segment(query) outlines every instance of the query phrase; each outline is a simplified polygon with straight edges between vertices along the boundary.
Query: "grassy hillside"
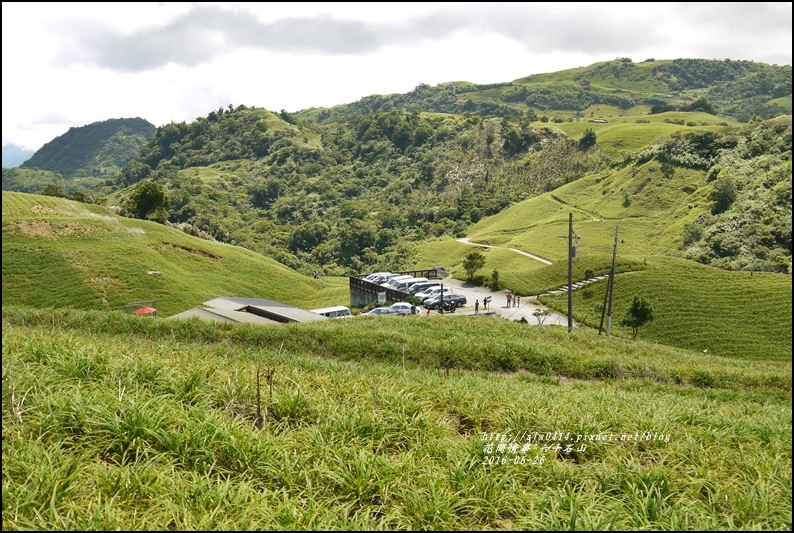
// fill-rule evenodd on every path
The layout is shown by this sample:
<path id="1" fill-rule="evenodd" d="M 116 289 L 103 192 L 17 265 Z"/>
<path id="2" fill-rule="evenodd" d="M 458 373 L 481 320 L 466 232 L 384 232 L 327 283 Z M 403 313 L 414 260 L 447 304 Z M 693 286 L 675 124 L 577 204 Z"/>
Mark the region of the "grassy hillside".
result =
<path id="1" fill-rule="evenodd" d="M 553 124 L 573 139 L 579 139 L 586 129 L 591 129 L 596 133 L 599 145 L 605 150 L 610 157 L 617 160 L 624 156 L 636 153 L 649 144 L 659 139 L 667 137 L 677 132 L 700 130 L 724 131 L 731 127 L 739 126 L 737 122 L 706 113 L 667 112 L 650 115 L 646 108 L 624 110 L 611 106 L 595 105 L 582 112 L 583 120 Z M 606 120 L 606 123 L 589 122 L 597 119 Z"/>
<path id="2" fill-rule="evenodd" d="M 272 299 L 300 307 L 344 304 L 349 301 L 346 284 L 343 290 L 336 281 L 325 290 L 318 281 L 301 275 L 277 262 L 243 248 L 196 238 L 177 230 L 155 223 L 116 216 L 103 207 L 50 197 L 3 191 L 3 305 L 21 304 L 37 307 L 67 307 L 79 309 L 122 310 L 127 302 L 155 300 L 161 316 L 177 313 L 218 296 L 256 297 Z"/>
<path id="3" fill-rule="evenodd" d="M 791 362 L 736 361 L 639 342 L 600 338 L 584 329 L 569 337 L 563 328 L 530 328 L 518 323 L 475 317 L 421 317 L 392 321 L 351 320 L 263 327 L 152 320 L 106 312 L 10 308 L 3 305 L 3 529 L 182 529 L 469 530 L 492 529 L 791 529 Z M 257 394 L 256 373 L 263 371 L 261 395 Z M 485 371 L 523 369 L 532 371 L 504 374 Z M 259 396 L 263 418 L 256 416 Z"/>
<path id="4" fill-rule="evenodd" d="M 634 296 L 646 299 L 654 309 L 654 321 L 640 329 L 640 337 L 661 344 L 712 353 L 735 359 L 766 359 L 791 360 L 792 284 L 790 275 L 768 273 L 730 272 L 677 258 L 655 255 L 627 256 L 622 253 L 624 243 L 618 245 L 617 276 L 614 293 L 612 335 L 631 336 L 630 328 L 622 327 L 619 323 Z M 537 295 L 567 284 L 567 258 L 556 258 L 550 267 L 501 246 L 493 249 L 482 249 L 486 263 L 475 275 L 475 282 L 488 284 L 495 269 L 499 275 L 500 285 L 522 295 Z M 451 274 L 459 279 L 467 279 L 462 263 L 473 246 L 453 241 L 428 242 L 419 248 L 418 255 L 424 259 L 416 264 L 417 268 L 431 268 L 446 259 L 452 265 Z M 594 328 L 599 328 L 606 287 L 605 282 L 598 282 L 574 292 L 574 318 Z M 583 238 L 572 270 L 575 281 L 608 273 L 612 256 L 589 254 Z M 567 294 L 541 297 L 542 303 L 567 314 Z M 565 250 L 565 240 L 555 236 L 565 234 L 566 228 L 561 224 L 553 235 L 552 243 Z M 541 249 L 541 257 L 555 257 Z M 614 239 L 614 226 L 609 237 Z"/>
<path id="5" fill-rule="evenodd" d="M 486 239 L 522 249 L 558 260 L 567 258 L 566 242 L 557 235 L 568 235 L 568 214 L 573 212 L 574 232 L 580 237 L 579 250 L 582 255 L 611 255 L 615 225 L 619 225 L 619 237 L 625 241 L 621 247 L 622 255 L 642 256 L 646 254 L 675 251 L 681 243 L 684 224 L 711 205 L 706 198 L 709 190 L 705 184 L 703 173 L 687 169 L 677 169 L 672 176 L 665 176 L 659 163 L 651 162 L 639 167 L 628 167 L 618 171 L 588 176 L 554 191 L 513 207 L 472 227 L 470 236 L 473 240 Z"/>
<path id="6" fill-rule="evenodd" d="M 792 361 L 792 279 L 787 275 L 768 273 L 730 272 L 674 258 L 649 257 L 645 270 L 617 276 L 614 291 L 612 333 L 631 336 L 630 329 L 619 324 L 634 295 L 644 299 L 653 306 L 654 321 L 639 329 L 641 338 L 667 345 L 691 349 L 738 360 L 769 359 Z M 599 327 L 606 286 L 605 280 L 574 293 L 574 316 L 595 328 Z M 549 296 L 541 298 L 543 302 L 559 310 L 567 310 L 567 296 Z"/>
<path id="7" fill-rule="evenodd" d="M 621 258 L 634 258 L 635 263 L 650 254 L 674 253 L 680 245 L 684 226 L 710 205 L 706 198 L 709 190 L 702 171 L 683 168 L 676 169 L 670 174 L 655 160 L 642 165 L 588 175 L 572 183 L 509 207 L 497 215 L 485 218 L 469 228 L 467 235 L 472 241 L 507 248 L 516 248 L 539 256 L 554 262 L 567 261 L 567 241 L 569 213 L 573 213 L 574 233 L 581 238 L 578 243 L 578 260 L 592 257 L 611 259 L 616 224 L 619 228 L 619 237 L 624 241 L 620 247 Z M 537 266 L 533 261 L 525 261 L 530 269 L 535 270 Z M 518 291 L 526 290 L 515 286 Z"/>

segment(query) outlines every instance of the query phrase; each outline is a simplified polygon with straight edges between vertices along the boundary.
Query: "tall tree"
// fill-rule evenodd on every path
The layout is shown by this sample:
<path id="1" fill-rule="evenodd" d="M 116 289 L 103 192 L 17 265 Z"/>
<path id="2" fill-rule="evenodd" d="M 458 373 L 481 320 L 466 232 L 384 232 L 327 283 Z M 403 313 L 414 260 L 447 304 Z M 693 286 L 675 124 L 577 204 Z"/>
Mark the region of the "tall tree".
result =
<path id="1" fill-rule="evenodd" d="M 652 306 L 643 299 L 634 296 L 631 305 L 627 310 L 621 322 L 622 325 L 631 327 L 632 331 L 632 338 L 636 339 L 639 327 L 653 321 L 653 313 Z"/>
<path id="2" fill-rule="evenodd" d="M 597 136 L 593 129 L 587 128 L 583 134 L 580 138 L 578 142 L 579 149 L 584 151 L 596 144 Z"/>
<path id="3" fill-rule="evenodd" d="M 467 274 L 469 282 L 473 279 L 474 273 L 485 265 L 485 256 L 478 250 L 473 250 L 467 254 L 465 260 L 464 258 L 463 266 Z"/>
<path id="4" fill-rule="evenodd" d="M 136 187 L 127 203 L 127 208 L 135 218 L 154 220 L 163 224 L 168 216 L 168 209 L 170 205 L 170 200 L 162 185 L 147 179 L 139 183 Z"/>

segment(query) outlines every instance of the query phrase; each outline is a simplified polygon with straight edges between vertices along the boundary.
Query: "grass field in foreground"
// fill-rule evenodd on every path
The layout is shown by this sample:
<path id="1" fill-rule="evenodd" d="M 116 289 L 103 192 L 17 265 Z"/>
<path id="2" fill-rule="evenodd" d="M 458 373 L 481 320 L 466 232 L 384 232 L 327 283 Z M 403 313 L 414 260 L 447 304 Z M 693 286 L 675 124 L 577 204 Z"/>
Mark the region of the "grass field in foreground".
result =
<path id="1" fill-rule="evenodd" d="M 703 530 L 791 528 L 791 368 L 782 363 L 723 360 L 643 343 L 599 338 L 582 329 L 569 338 L 563 328 L 531 328 L 511 321 L 459 317 L 403 319 L 380 322 L 363 319 L 265 327 L 138 319 L 116 313 L 3 309 L 3 529 L 327 529 L 654 529 Z M 502 367 L 512 359 L 548 366 L 545 375 L 523 372 L 483 372 L 500 353 Z M 256 423 L 256 369 L 272 371 L 272 390 L 262 377 L 261 400 L 265 418 L 260 430 Z M 711 388 L 686 383 L 699 372 L 721 373 L 726 379 Z M 586 370 L 598 380 L 563 378 Z M 454 368 L 447 374 L 434 366 L 442 361 Z"/>

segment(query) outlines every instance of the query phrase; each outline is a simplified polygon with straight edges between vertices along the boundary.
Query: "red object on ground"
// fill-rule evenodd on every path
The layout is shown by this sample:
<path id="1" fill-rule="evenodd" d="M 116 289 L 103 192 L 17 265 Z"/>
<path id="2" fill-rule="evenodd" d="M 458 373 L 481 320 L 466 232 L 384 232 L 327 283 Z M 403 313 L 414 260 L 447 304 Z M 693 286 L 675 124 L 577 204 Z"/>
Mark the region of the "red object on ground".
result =
<path id="1" fill-rule="evenodd" d="M 156 309 L 148 306 L 144 306 L 140 308 L 136 310 L 135 310 L 133 314 L 138 315 L 143 315 L 147 314 L 156 313 Z"/>

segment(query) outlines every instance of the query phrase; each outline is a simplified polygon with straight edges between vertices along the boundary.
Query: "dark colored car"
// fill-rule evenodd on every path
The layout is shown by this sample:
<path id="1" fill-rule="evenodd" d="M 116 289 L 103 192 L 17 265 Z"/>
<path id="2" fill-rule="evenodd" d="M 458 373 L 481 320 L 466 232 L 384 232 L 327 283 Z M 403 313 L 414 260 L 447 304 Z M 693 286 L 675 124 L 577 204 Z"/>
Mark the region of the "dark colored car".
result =
<path id="1" fill-rule="evenodd" d="M 467 301 L 465 296 L 454 294 L 445 294 L 444 296 L 445 310 L 453 310 L 466 305 Z M 440 297 L 433 297 L 435 298 L 428 299 L 424 301 L 424 306 L 426 309 L 435 310 L 439 309 L 441 302 Z"/>

